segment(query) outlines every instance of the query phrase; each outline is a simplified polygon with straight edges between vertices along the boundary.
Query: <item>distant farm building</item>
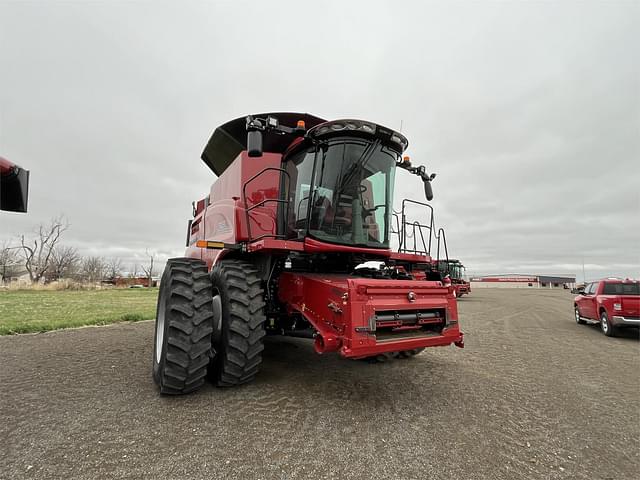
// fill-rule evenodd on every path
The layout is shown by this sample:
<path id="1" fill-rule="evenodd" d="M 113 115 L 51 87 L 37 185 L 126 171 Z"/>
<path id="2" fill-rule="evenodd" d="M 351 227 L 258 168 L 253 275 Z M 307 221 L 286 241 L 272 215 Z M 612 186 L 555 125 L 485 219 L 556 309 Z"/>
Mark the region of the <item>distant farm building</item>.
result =
<path id="1" fill-rule="evenodd" d="M 470 279 L 472 286 L 472 290 L 475 288 L 536 288 L 559 289 L 570 289 L 575 287 L 576 280 L 575 276 L 537 275 L 508 274 L 504 275 L 490 275 L 473 277 Z"/>
<path id="2" fill-rule="evenodd" d="M 136 286 L 149 287 L 149 278 L 145 276 L 139 276 L 137 277 L 118 277 L 114 279 L 113 284 L 117 287 L 131 287 Z M 151 286 L 158 286 L 158 278 L 152 278 L 151 282 Z"/>

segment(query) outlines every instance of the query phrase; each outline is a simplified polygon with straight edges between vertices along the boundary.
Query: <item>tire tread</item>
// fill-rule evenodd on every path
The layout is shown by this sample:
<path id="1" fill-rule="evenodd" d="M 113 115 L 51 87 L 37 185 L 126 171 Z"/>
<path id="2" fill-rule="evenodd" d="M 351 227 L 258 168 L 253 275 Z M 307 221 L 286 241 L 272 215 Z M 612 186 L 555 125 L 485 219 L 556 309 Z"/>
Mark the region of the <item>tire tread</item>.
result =
<path id="1" fill-rule="evenodd" d="M 216 368 L 214 381 L 217 386 L 228 387 L 242 384 L 252 381 L 258 372 L 262 360 L 263 340 L 265 335 L 264 324 L 266 320 L 264 310 L 265 304 L 261 278 L 257 269 L 251 264 L 243 260 L 229 259 L 218 263 L 212 271 L 212 276 L 214 287 L 217 281 L 225 285 L 228 296 L 227 324 L 223 326 L 223 343 L 220 347 L 219 357 L 215 359 Z"/>
<path id="2" fill-rule="evenodd" d="M 168 283 L 166 300 L 161 294 L 158 301 L 167 301 L 165 311 L 166 335 L 166 349 L 154 377 L 160 388 L 162 394 L 174 395 L 190 393 L 201 387 L 204 383 L 212 353 L 211 336 L 213 329 L 213 309 L 211 301 L 211 285 L 206 263 L 200 260 L 188 258 L 169 259 L 162 280 Z"/>

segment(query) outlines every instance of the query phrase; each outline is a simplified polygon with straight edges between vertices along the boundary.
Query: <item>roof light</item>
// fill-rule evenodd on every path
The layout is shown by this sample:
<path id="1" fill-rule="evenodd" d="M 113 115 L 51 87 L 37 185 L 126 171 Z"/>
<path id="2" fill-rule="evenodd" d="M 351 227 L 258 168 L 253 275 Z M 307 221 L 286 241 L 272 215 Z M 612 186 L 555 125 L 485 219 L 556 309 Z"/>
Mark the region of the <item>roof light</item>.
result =
<path id="1" fill-rule="evenodd" d="M 358 120 L 337 120 L 339 121 L 328 122 L 313 128 L 309 131 L 311 135 L 322 135 L 332 131 L 340 131 L 344 130 L 357 131 L 359 130 L 371 134 L 376 132 L 376 125 Z"/>
<path id="2" fill-rule="evenodd" d="M 305 122 L 304 120 L 298 120 L 297 123 L 297 129 L 302 129 L 302 130 L 306 129 Z"/>
<path id="3" fill-rule="evenodd" d="M 394 132 L 391 136 L 391 141 L 395 142 L 402 146 L 404 150 L 408 145 L 406 138 L 405 138 L 399 134 L 395 133 Z"/>
<path id="4" fill-rule="evenodd" d="M 408 141 L 402 134 L 370 122 L 352 119 L 341 119 L 343 120 L 330 121 L 311 128 L 308 132 L 309 137 L 316 137 L 335 132 L 347 131 L 356 133 L 357 132 L 374 135 L 385 142 L 390 142 L 398 146 L 400 151 L 404 151 L 408 146 Z"/>

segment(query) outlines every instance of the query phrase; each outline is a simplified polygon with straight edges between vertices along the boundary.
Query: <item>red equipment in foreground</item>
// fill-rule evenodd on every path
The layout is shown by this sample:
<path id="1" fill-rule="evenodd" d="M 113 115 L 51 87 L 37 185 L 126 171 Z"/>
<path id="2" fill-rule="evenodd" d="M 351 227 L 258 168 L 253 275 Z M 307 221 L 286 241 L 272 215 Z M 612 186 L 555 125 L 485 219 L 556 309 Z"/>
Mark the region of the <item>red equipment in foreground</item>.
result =
<path id="1" fill-rule="evenodd" d="M 23 213 L 27 211 L 29 172 L 16 165 L 4 158 L 0 156 L 0 210 L 19 212 Z"/>
<path id="2" fill-rule="evenodd" d="M 347 358 L 410 357 L 431 346 L 463 345 L 454 291 L 433 268 L 429 251 L 390 251 L 390 235 L 406 233 L 408 224 L 431 244 L 432 228 L 408 223 L 403 212 L 401 223 L 396 215 L 397 230 L 391 230 L 395 168 L 402 168 L 421 177 L 428 201 L 432 198 L 431 181 L 435 177 L 400 156 L 409 144 L 403 135 L 373 123 L 355 120 L 326 121 L 308 114 L 274 113 L 235 119 L 216 129 L 202 155 L 204 161 L 218 177 L 207 197 L 194 203 L 194 217 L 188 224 L 186 258 L 170 259 L 162 278 L 157 312 L 153 372 L 162 393 L 177 394 L 192 391 L 202 385 L 207 374 L 218 386 L 232 386 L 252 380 L 258 371 L 266 333 L 312 338 L 317 353 L 336 352 Z"/>

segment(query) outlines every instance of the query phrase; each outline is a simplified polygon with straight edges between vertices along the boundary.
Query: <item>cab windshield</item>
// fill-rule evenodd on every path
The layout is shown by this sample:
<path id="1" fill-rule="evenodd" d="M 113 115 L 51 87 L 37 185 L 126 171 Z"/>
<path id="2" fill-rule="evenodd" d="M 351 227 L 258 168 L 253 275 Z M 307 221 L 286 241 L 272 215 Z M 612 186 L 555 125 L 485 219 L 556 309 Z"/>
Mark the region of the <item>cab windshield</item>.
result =
<path id="1" fill-rule="evenodd" d="M 451 274 L 452 278 L 457 279 L 464 279 L 465 274 L 464 272 L 464 268 L 465 267 L 460 264 L 454 264 L 451 268 Z"/>
<path id="2" fill-rule="evenodd" d="M 464 279 L 465 273 L 465 267 L 461 263 L 457 262 L 449 262 L 445 260 L 438 261 L 438 270 L 442 273 L 448 273 L 452 279 Z"/>
<path id="3" fill-rule="evenodd" d="M 378 141 L 347 137 L 338 137 L 311 149 L 304 150 L 288 157 L 285 168 L 290 177 L 289 202 L 289 214 L 286 228 L 289 237 L 303 238 L 307 235 L 326 242 L 377 248 L 389 248 L 389 232 L 395 165 L 399 154 Z"/>

